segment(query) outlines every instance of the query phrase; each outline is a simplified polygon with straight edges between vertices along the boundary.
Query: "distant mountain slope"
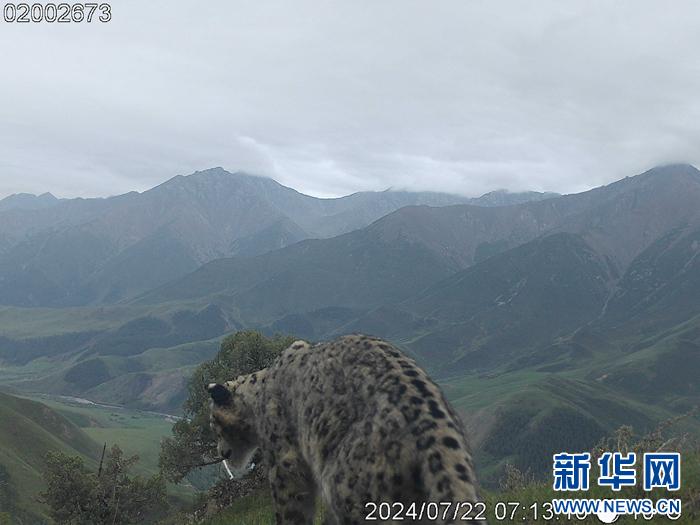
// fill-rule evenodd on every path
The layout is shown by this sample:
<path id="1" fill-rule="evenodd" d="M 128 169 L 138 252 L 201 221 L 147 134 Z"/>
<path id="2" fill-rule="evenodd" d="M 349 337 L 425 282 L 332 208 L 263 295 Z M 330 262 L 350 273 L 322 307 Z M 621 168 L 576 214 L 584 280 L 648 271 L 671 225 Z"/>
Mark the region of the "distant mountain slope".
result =
<path id="1" fill-rule="evenodd" d="M 114 303 L 163 284 L 187 273 L 202 264 L 221 257 L 258 255 L 310 238 L 328 238 L 362 228 L 385 215 L 405 206 L 418 205 L 441 206 L 466 203 L 487 207 L 551 198 L 552 194 L 529 192 L 520 193 L 494 192 L 475 199 L 437 193 L 397 191 L 361 192 L 339 198 L 321 199 L 304 195 L 271 179 L 214 168 L 185 176 L 177 176 L 162 184 L 142 193 L 133 192 L 105 199 L 57 199 L 48 193 L 40 196 L 25 194 L 12 195 L 0 201 L 0 304 L 24 306 L 67 306 Z"/>
<path id="2" fill-rule="evenodd" d="M 134 192 L 106 199 L 56 199 L 51 196 L 14 195 L 0 202 L 0 303 L 25 306 L 58 306 L 113 302 L 167 282 L 210 260 L 231 255 L 255 255 L 311 237 L 329 237 L 365 226 L 383 215 L 408 204 L 446 205 L 466 201 L 462 197 L 430 193 L 388 192 L 366 192 L 335 199 L 320 199 L 304 195 L 269 179 L 215 168 L 187 176 L 178 176 L 144 193 Z"/>
<path id="3" fill-rule="evenodd" d="M 217 260 L 178 280 L 147 294 L 137 301 L 143 304 L 196 299 L 209 300 L 216 295 L 224 308 L 232 308 L 249 322 L 307 312 L 326 307 L 372 308 L 403 300 L 453 273 L 479 263 L 545 235 L 568 233 L 578 235 L 604 266 L 611 282 L 623 276 L 631 262 L 660 238 L 677 229 L 700 222 L 700 174 L 692 167 L 676 166 L 655 169 L 638 176 L 587 192 L 513 206 L 488 208 L 465 205 L 440 207 L 410 206 L 399 209 L 363 229 L 330 239 L 307 241 L 248 260 L 240 258 Z"/>
<path id="4" fill-rule="evenodd" d="M 558 207 L 569 201 L 575 213 L 560 213 L 561 221 L 545 235 L 495 255 L 450 276 L 400 303 L 385 305 L 362 316 L 342 329 L 369 331 L 405 340 L 407 346 L 436 372 L 453 374 L 463 370 L 486 370 L 505 366 L 518 367 L 537 362 L 541 366 L 567 359 L 591 357 L 585 344 L 560 345 L 557 339 L 581 331 L 600 334 L 598 339 L 628 347 L 639 344 L 641 338 L 673 327 L 700 314 L 700 178 L 696 170 L 683 166 L 658 169 L 588 193 L 547 201 L 548 206 Z M 539 202 L 522 206 L 526 209 L 539 206 Z"/>
<path id="5" fill-rule="evenodd" d="M 473 205 L 493 207 L 494 206 L 510 206 L 523 203 L 549 199 L 560 196 L 560 194 L 552 192 L 537 192 L 533 191 L 517 192 L 512 192 L 505 190 L 497 190 L 485 194 L 479 197 L 471 199 L 469 203 Z"/>
<path id="6" fill-rule="evenodd" d="M 55 196 L 48 192 L 40 195 L 36 195 L 24 193 L 14 194 L 0 200 L 0 211 L 15 209 L 35 210 L 49 207 L 58 203 L 60 201 Z"/>
<path id="7" fill-rule="evenodd" d="M 220 259 L 207 264 L 188 276 L 147 294 L 137 300 L 137 304 L 154 304 L 162 302 L 197 300 L 213 301 L 238 313 L 238 318 L 244 323 L 270 322 L 292 312 L 304 312 L 331 306 L 367 308 L 380 305 L 388 301 L 398 301 L 456 271 L 459 267 L 423 245 L 406 240 L 383 240 L 380 232 L 372 227 L 324 240 L 309 240 L 253 258 Z"/>
<path id="8" fill-rule="evenodd" d="M 628 326 L 632 323 L 638 329 L 648 333 L 675 325 L 687 319 L 688 313 L 697 310 L 700 306 L 700 225 L 689 226 L 675 229 L 655 241 L 634 260 L 616 286 L 606 306 L 604 327 L 613 331 L 623 323 Z"/>
<path id="9" fill-rule="evenodd" d="M 36 500 L 43 486 L 44 456 L 48 451 L 60 451 L 74 455 L 79 455 L 94 462 L 99 458 L 100 448 L 86 433 L 60 414 L 41 403 L 0 393 L 0 470 L 4 471 L 9 478 L 5 490 L 9 489 L 15 498 L 9 513 L 28 513 L 38 517 L 44 509 Z"/>
<path id="10" fill-rule="evenodd" d="M 700 223 L 700 173 L 695 167 L 688 165 L 670 165 L 651 169 L 634 177 L 628 177 L 612 184 L 580 194 L 567 196 L 555 200 L 565 206 L 586 207 L 579 212 L 570 215 L 555 230 L 580 233 L 593 248 L 611 258 L 620 271 L 624 271 L 629 263 L 659 238 L 676 229 Z"/>
<path id="11" fill-rule="evenodd" d="M 597 317 L 605 302 L 611 282 L 610 270 L 605 261 L 577 235 L 560 233 L 541 238 L 501 254 L 449 277 L 398 306 L 418 317 L 433 319 L 437 322 L 426 335 L 412 340 L 410 348 L 436 369 L 453 373 L 463 370 L 487 369 L 512 359 L 522 358 L 523 352 L 543 344 L 548 345 L 553 338 L 567 333 Z"/>

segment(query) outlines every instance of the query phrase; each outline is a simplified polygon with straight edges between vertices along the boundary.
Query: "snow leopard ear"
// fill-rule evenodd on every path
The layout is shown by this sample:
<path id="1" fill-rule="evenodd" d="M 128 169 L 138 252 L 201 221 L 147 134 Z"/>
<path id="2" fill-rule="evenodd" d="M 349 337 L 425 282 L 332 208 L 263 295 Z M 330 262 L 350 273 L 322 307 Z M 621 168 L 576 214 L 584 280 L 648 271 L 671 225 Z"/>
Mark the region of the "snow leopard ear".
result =
<path id="1" fill-rule="evenodd" d="M 231 393 L 224 385 L 216 383 L 210 383 L 207 388 L 207 389 L 213 400 L 217 405 L 223 405 L 230 404 L 232 398 Z"/>

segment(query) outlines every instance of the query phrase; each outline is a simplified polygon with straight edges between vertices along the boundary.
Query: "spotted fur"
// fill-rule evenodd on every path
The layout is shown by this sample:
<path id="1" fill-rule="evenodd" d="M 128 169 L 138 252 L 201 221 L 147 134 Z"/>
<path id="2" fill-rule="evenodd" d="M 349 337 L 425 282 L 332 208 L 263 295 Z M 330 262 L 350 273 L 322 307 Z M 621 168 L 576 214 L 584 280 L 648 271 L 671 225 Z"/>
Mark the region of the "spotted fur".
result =
<path id="1" fill-rule="evenodd" d="M 319 495 L 325 504 L 327 524 L 354 524 L 364 522 L 367 502 L 399 502 L 409 505 L 413 502 L 477 502 L 476 481 L 471 454 L 460 419 L 447 402 L 438 386 L 410 359 L 389 343 L 369 336 L 353 335 L 312 346 L 303 341 L 294 342 L 269 368 L 225 383 L 226 392 L 210 384 L 212 396 L 211 423 L 219 438 L 219 452 L 241 468 L 259 446 L 267 463 L 278 524 L 312 524 L 315 498 Z M 450 519 L 429 523 L 451 523 Z"/>

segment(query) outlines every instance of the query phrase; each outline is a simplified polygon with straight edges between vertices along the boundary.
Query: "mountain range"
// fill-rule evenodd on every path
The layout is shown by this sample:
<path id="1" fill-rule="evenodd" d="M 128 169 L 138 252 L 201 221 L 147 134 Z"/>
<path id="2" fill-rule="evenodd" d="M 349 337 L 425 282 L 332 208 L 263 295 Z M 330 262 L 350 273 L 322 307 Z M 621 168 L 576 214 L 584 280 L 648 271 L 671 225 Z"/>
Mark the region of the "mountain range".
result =
<path id="1" fill-rule="evenodd" d="M 59 200 L 48 206 L 16 206 L 0 212 L 0 313 L 0 380 L 19 390 L 77 395 L 103 401 L 175 412 L 183 398 L 185 381 L 194 366 L 215 353 L 222 335 L 244 327 L 318 340 L 357 330 L 392 339 L 438 378 L 449 396 L 468 421 L 487 480 L 495 479 L 506 461 L 541 473 L 544 459 L 554 451 L 587 447 L 623 423 L 644 430 L 659 420 L 685 412 L 700 400 L 700 174 L 692 165 L 666 165 L 580 194 L 496 193 L 473 199 L 437 194 L 397 192 L 363 193 L 332 200 L 304 196 L 271 180 L 216 169 L 176 178 L 147 192 L 104 199 Z M 700 420 L 687 423 L 698 432 Z"/>
<path id="2" fill-rule="evenodd" d="M 0 303 L 21 306 L 72 306 L 118 302 L 193 271 L 202 264 L 221 257 L 258 255 L 309 238 L 327 238 L 360 228 L 403 206 L 420 204 L 438 206 L 467 202 L 488 206 L 508 202 L 549 198 L 552 194 L 530 192 L 519 194 L 494 192 L 475 199 L 436 193 L 415 193 L 399 191 L 363 192 L 335 199 L 321 199 L 304 195 L 271 179 L 214 168 L 187 176 L 178 176 L 144 193 L 133 192 L 105 199 L 57 199 L 51 194 L 36 196 L 25 194 L 12 195 L 0 201 Z"/>

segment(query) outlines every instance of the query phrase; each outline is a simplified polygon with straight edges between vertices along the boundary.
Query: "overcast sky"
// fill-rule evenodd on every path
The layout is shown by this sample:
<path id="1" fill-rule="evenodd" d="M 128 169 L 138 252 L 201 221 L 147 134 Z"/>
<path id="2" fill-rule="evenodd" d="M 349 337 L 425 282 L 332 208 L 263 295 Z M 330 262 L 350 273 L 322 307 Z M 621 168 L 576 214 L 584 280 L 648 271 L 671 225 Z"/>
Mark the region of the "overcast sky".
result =
<path id="1" fill-rule="evenodd" d="M 106 24 L 8 24 L 0 20 L 0 197 L 15 192 L 52 192 L 58 196 L 102 196 L 149 188 L 173 176 L 215 166 L 270 176 L 307 194 L 331 196 L 390 187 L 478 194 L 497 188 L 575 192 L 633 174 L 659 163 L 682 161 L 700 164 L 700 2 L 591 1 L 511 2 L 458 0 L 230 1 L 112 1 L 113 21 Z"/>

